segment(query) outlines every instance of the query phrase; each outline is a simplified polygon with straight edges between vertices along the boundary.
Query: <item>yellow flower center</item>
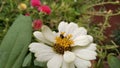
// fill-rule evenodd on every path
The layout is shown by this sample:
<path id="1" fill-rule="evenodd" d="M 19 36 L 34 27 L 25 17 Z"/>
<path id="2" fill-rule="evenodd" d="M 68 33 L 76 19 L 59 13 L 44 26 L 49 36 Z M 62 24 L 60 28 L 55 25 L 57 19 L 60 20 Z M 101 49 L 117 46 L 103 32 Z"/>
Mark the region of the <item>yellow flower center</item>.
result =
<path id="1" fill-rule="evenodd" d="M 73 40 L 71 40 L 72 35 L 71 34 L 64 36 L 65 33 L 63 32 L 59 35 L 61 36 L 58 36 L 55 38 L 56 42 L 54 46 L 54 50 L 58 53 L 60 54 L 64 54 L 64 51 L 70 51 L 71 49 L 71 45 L 74 44 Z"/>

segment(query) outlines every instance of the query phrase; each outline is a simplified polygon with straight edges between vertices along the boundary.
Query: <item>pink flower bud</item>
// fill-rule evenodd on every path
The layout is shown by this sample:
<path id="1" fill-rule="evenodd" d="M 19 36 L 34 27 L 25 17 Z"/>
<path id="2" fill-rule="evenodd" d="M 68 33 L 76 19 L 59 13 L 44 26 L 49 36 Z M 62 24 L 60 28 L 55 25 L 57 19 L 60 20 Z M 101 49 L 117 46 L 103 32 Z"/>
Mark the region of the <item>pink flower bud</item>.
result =
<path id="1" fill-rule="evenodd" d="M 39 7 L 41 4 L 40 0 L 31 0 L 31 6 L 35 7 Z"/>
<path id="2" fill-rule="evenodd" d="M 35 30 L 39 30 L 42 26 L 42 21 L 38 19 L 36 20 L 34 20 L 33 23 L 33 29 Z"/>
<path id="3" fill-rule="evenodd" d="M 30 16 L 30 13 L 26 13 L 25 16 Z"/>
<path id="4" fill-rule="evenodd" d="M 45 12 L 43 13 L 50 14 L 51 12 L 51 10 L 49 6 L 45 5 L 44 5 L 40 7 L 38 7 L 38 11 Z"/>

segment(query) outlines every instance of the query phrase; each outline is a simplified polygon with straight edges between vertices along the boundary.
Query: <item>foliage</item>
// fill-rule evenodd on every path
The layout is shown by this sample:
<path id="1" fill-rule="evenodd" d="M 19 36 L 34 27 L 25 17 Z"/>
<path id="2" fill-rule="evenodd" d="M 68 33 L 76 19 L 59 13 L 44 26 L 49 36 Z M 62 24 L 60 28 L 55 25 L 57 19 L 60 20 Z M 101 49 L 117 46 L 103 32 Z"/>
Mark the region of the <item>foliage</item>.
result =
<path id="1" fill-rule="evenodd" d="M 120 38 L 120 28 L 118 29 L 113 32 L 113 36 L 114 40 L 117 45 L 120 45 L 120 40 L 119 42 Z"/>
<path id="2" fill-rule="evenodd" d="M 110 66 L 110 68 L 120 68 L 120 60 L 114 56 L 110 55 L 108 57 L 108 63 Z"/>
<path id="3" fill-rule="evenodd" d="M 13 63 L 14 63 L 14 66 L 20 62 L 18 60 L 22 59 L 20 63 L 22 64 L 19 64 L 24 66 L 22 67 L 25 68 L 39 68 L 40 66 L 40 64 L 35 64 L 37 63 L 32 62 L 34 58 L 31 54 L 27 53 L 27 55 L 26 52 L 27 50 L 26 46 L 22 45 L 21 47 L 25 46 L 25 53 L 19 57 L 15 58 L 11 56 L 13 52 L 19 51 L 21 50 L 17 50 L 19 45 L 23 42 L 29 45 L 30 41 L 31 33 L 32 29 L 30 27 L 31 19 L 28 17 L 23 17 L 17 18 L 17 20 L 22 20 L 13 23 L 14 20 L 16 20 L 16 17 L 20 15 L 21 14 L 25 15 L 26 13 L 30 13 L 30 18 L 31 16 L 32 20 L 37 19 L 41 19 L 43 22 L 43 24 L 48 25 L 52 30 L 56 30 L 58 25 L 60 21 L 76 22 L 79 26 L 82 26 L 88 29 L 88 33 L 93 36 L 95 40 L 94 42 L 98 44 L 97 50 L 98 56 L 97 55 L 98 59 L 92 64 L 94 64 L 94 68 L 103 68 L 104 64 L 102 64 L 106 61 L 108 62 L 111 68 L 118 62 L 120 62 L 114 57 L 107 57 L 110 53 L 114 53 L 117 57 L 120 53 L 118 49 L 119 47 L 117 44 L 111 40 L 110 39 L 109 43 L 102 42 L 106 40 L 106 36 L 104 34 L 104 30 L 111 25 L 109 23 L 108 21 L 111 16 L 119 15 L 120 13 L 119 9 L 118 11 L 117 9 L 115 14 L 111 12 L 113 11 L 109 10 L 108 11 L 103 7 L 97 11 L 93 8 L 96 6 L 99 6 L 107 4 L 111 4 L 116 5 L 120 4 L 119 1 L 113 1 L 109 0 L 105 2 L 104 0 L 76 0 L 78 2 L 74 2 L 75 0 L 41 0 L 42 3 L 50 6 L 52 13 L 49 15 L 47 15 L 41 12 L 38 12 L 36 8 L 31 8 L 29 0 L 0 0 L 0 43 L 1 43 L 0 47 L 0 64 L 3 64 L 8 63 L 5 68 L 9 68 L 11 67 Z M 105 20 L 101 23 L 103 24 L 94 24 L 91 19 L 94 16 L 103 16 Z M 25 35 L 24 40 L 21 40 L 21 42 L 17 42 L 14 46 L 11 44 L 16 43 L 12 41 L 15 40 L 17 38 L 16 35 L 21 35 L 22 33 Z M 19 11 L 18 6 L 20 3 L 24 3 L 27 5 L 27 9 L 25 10 L 20 10 Z M 1 55 L 5 52 L 1 52 L 7 50 L 8 52 L 8 56 L 5 55 L 7 54 Z M 9 48 L 13 48 L 13 47 L 17 48 L 12 50 L 13 49 L 8 50 Z M 16 61 L 14 60 L 17 59 L 16 64 L 12 60 Z M 22 29 L 17 25 L 21 25 Z M 23 33 L 26 31 L 27 35 Z M 115 61 L 113 62 L 112 63 L 112 58 Z M 116 39 L 118 37 L 118 33 L 117 36 L 117 37 L 115 36 Z M 11 37 L 11 35 L 14 35 L 14 37 Z M 20 38 L 22 38 L 18 36 L 18 40 Z M 5 43 L 8 42 L 9 42 L 9 44 Z M 108 61 L 105 59 L 108 58 Z M 29 23 L 28 25 L 28 21 L 30 21 Z M 35 41 L 34 39 L 31 41 Z M 25 42 L 25 40 L 29 40 L 27 41 Z M 25 59 L 24 62 L 23 61 L 23 59 Z M 14 68 L 18 68 L 20 67 L 16 67 Z M 4 68 L 3 67 L 0 67 L 0 68 Z M 19 33 L 17 32 L 18 30 L 19 32 Z M 9 67 L 7 67 L 7 66 L 11 66 Z M 26 58 L 25 55 L 26 53 L 26 55 Z M 3 58 L 1 58 L 2 57 L 3 55 Z M 7 57 L 10 56 L 9 58 Z M 23 62 L 23 64 L 21 63 Z M 26 19 L 23 19 L 24 18 Z M 28 29 L 29 28 L 31 29 Z M 11 41 L 8 41 L 9 40 Z M 117 41 L 118 43 L 118 40 Z M 23 50 L 24 52 L 24 49 Z M 17 57 L 17 54 L 16 55 Z M 5 59 L 7 60 L 4 60 Z"/>
<path id="4" fill-rule="evenodd" d="M 32 31 L 31 26 L 31 21 L 30 17 L 27 17 L 20 15 L 15 21 L 11 27 L 9 29 L 0 46 L 0 68 L 21 68 L 21 66 L 23 62 L 25 56 L 28 50 L 27 51 L 28 47 L 28 46 L 31 40 Z M 24 29 L 21 29 L 21 27 L 24 27 Z"/>

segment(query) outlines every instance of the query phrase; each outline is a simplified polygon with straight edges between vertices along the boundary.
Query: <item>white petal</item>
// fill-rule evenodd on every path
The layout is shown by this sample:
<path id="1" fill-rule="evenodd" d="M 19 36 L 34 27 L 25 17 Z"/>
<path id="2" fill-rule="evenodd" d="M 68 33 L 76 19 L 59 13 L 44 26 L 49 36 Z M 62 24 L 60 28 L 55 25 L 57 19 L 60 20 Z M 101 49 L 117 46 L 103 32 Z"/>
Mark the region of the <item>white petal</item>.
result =
<path id="1" fill-rule="evenodd" d="M 53 33 L 55 37 L 58 36 L 58 32 L 57 34 L 54 30 Z"/>
<path id="2" fill-rule="evenodd" d="M 37 31 L 36 30 L 33 34 L 35 37 L 36 38 L 40 41 L 47 44 L 52 45 L 54 44 L 50 42 L 43 36 L 43 34 L 41 32 Z"/>
<path id="3" fill-rule="evenodd" d="M 29 50 L 34 53 L 35 53 L 36 60 L 39 61 L 43 62 L 48 61 L 51 57 L 55 55 L 55 53 L 52 48 L 42 43 L 31 43 L 29 46 L 30 49 Z"/>
<path id="4" fill-rule="evenodd" d="M 78 46 L 76 45 L 81 46 L 86 46 L 90 44 L 92 40 L 91 37 L 93 36 L 86 35 L 82 35 L 74 39 L 75 45 L 73 46 Z"/>
<path id="5" fill-rule="evenodd" d="M 91 67 L 91 62 L 89 61 L 78 58 L 76 58 L 75 62 L 74 62 L 76 67 L 79 68 L 87 68 Z"/>
<path id="6" fill-rule="evenodd" d="M 83 27 L 81 27 L 73 31 L 73 39 L 81 35 L 87 35 L 87 30 Z"/>
<path id="7" fill-rule="evenodd" d="M 74 61 L 75 59 L 75 54 L 69 51 L 66 51 L 63 56 L 63 57 L 65 61 L 65 62 L 69 63 Z"/>
<path id="8" fill-rule="evenodd" d="M 89 44 L 91 45 L 85 46 L 76 46 L 72 48 L 72 52 L 76 51 L 79 50 L 77 51 L 84 49 L 95 51 L 97 48 L 96 49 L 96 44 L 94 43 Z"/>
<path id="9" fill-rule="evenodd" d="M 42 32 L 45 38 L 49 41 L 54 43 L 55 41 L 55 37 L 53 33 L 50 29 L 50 28 L 44 25 L 43 27 L 42 25 Z"/>
<path id="10" fill-rule="evenodd" d="M 40 50 L 40 46 L 44 45 L 41 43 L 31 43 L 29 46 L 29 50 L 34 53 L 39 51 Z"/>
<path id="11" fill-rule="evenodd" d="M 86 35 L 87 34 L 87 30 L 83 27 L 79 27 L 78 32 L 77 30 L 78 35 Z"/>
<path id="12" fill-rule="evenodd" d="M 47 66 L 49 68 L 60 68 L 62 64 L 62 62 L 63 60 L 61 55 L 55 55 L 53 58 L 48 61 Z"/>
<path id="13" fill-rule="evenodd" d="M 91 35 L 87 35 L 88 38 L 90 42 L 93 42 L 93 37 Z"/>
<path id="14" fill-rule="evenodd" d="M 45 62 L 49 60 L 55 55 L 57 54 L 50 52 L 44 52 L 42 53 L 35 54 L 38 56 L 36 56 L 36 60 L 41 62 Z"/>
<path id="15" fill-rule="evenodd" d="M 71 63 L 66 63 L 63 59 L 62 67 L 60 68 L 75 68 L 75 66 L 73 62 Z"/>
<path id="16" fill-rule="evenodd" d="M 97 53 L 94 51 L 89 50 L 85 49 L 79 49 L 81 50 L 77 50 L 73 52 L 77 54 L 75 55 L 82 59 L 87 60 L 92 60 L 96 59 Z"/>
<path id="17" fill-rule="evenodd" d="M 70 67 L 69 64 L 71 63 L 68 63 L 63 60 L 62 67 L 60 68 L 69 68 Z"/>
<path id="18" fill-rule="evenodd" d="M 91 50 L 95 51 L 97 48 L 96 49 L 96 44 L 95 43 L 91 43 L 88 47 L 85 48 Z"/>
<path id="19" fill-rule="evenodd" d="M 72 34 L 74 30 L 78 28 L 78 25 L 72 22 L 70 24 L 69 23 L 67 27 L 66 25 L 67 29 L 66 27 L 66 33 L 68 34 Z"/>
<path id="20" fill-rule="evenodd" d="M 59 32 L 65 32 L 66 27 L 68 24 L 69 23 L 63 21 L 61 22 L 60 23 L 58 27 Z"/>

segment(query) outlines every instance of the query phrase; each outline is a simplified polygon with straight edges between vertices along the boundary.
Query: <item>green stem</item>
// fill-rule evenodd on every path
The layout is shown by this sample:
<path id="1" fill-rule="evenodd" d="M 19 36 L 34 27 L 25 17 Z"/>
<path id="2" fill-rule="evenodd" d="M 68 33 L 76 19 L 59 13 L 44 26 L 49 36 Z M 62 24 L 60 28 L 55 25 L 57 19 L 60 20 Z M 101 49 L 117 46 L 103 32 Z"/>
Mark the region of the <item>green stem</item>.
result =
<path id="1" fill-rule="evenodd" d="M 116 44 L 112 39 L 111 41 L 114 46 L 118 46 Z M 117 49 L 115 49 L 118 54 L 120 54 L 119 50 Z"/>
<path id="2" fill-rule="evenodd" d="M 99 6 L 107 4 L 119 4 L 119 1 L 114 1 L 116 2 L 105 2 L 94 4 L 91 5 L 87 7 L 87 9 L 92 8 L 96 6 Z M 90 15 L 102 16 L 106 16 L 106 14 L 105 12 L 89 12 L 91 11 L 84 13 Z M 112 16 L 119 15 L 120 13 L 120 12 L 115 13 L 113 14 L 114 13 L 108 14 L 107 15 Z"/>
<path id="3" fill-rule="evenodd" d="M 13 9 L 13 1 L 11 0 L 10 1 L 11 12 Z"/>
<path id="4" fill-rule="evenodd" d="M 4 6 L 5 2 L 3 0 L 1 7 L 0 8 L 0 12 L 1 12 Z"/>
<path id="5" fill-rule="evenodd" d="M 8 21 L 5 20 L 4 24 L 5 22 L 5 28 L 3 30 L 3 34 L 6 34 L 7 30 L 8 32 L 9 25 Z"/>
<path id="6" fill-rule="evenodd" d="M 87 8 L 92 8 L 92 7 L 101 5 L 110 4 L 120 4 L 116 1 L 114 2 L 105 2 L 94 4 L 91 5 Z"/>
<path id="7" fill-rule="evenodd" d="M 104 34 L 103 33 L 104 29 L 106 28 L 106 24 L 108 23 L 109 15 L 107 15 L 105 16 L 105 20 L 104 24 L 103 24 L 101 29 L 98 35 Z"/>
<path id="8" fill-rule="evenodd" d="M 103 61 L 102 57 L 100 60 L 99 58 L 96 68 L 101 68 Z"/>
<path id="9" fill-rule="evenodd" d="M 84 13 L 88 15 L 99 16 L 106 16 L 106 13 L 102 12 L 89 12 L 91 11 Z M 109 14 L 109 16 L 113 16 L 120 15 L 120 12 L 115 13 L 113 14 L 114 13 Z M 107 13 L 107 15 L 108 15 L 108 14 Z"/>

